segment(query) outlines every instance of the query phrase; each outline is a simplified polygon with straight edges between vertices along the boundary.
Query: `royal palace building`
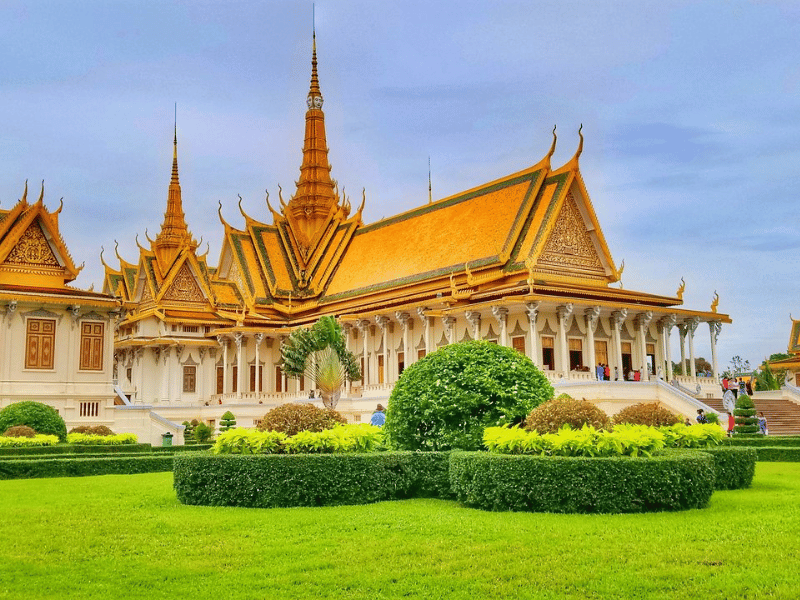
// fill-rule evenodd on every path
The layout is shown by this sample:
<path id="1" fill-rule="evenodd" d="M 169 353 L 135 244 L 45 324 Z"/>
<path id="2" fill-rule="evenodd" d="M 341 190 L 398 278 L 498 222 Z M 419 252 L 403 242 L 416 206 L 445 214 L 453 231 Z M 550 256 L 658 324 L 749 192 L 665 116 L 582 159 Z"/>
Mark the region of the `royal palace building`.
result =
<path id="1" fill-rule="evenodd" d="M 615 265 L 579 170 L 583 136 L 572 159 L 557 168 L 550 164 L 557 140 L 535 165 L 436 202 L 429 198 L 407 212 L 366 225 L 362 218 L 366 197 L 355 208 L 332 177 L 314 45 L 300 177 L 290 198 L 272 207 L 268 196 L 264 216 L 257 218 L 242 211 L 238 224 L 227 222 L 218 208 L 223 240 L 217 265 L 211 265 L 191 234 L 183 213 L 176 138 L 165 212 L 159 233 L 129 261 L 119 255 L 105 269 L 103 293 L 81 292 L 63 285 L 77 274 L 57 233 L 57 213 L 23 201 L 1 217 L 0 292 L 5 309 L 0 345 L 4 353 L 2 368 L 23 380 L 52 376 L 67 396 L 78 402 L 78 386 L 96 381 L 96 392 L 106 396 L 96 414 L 75 413 L 75 420 L 120 424 L 148 439 L 168 430 L 180 435 L 178 423 L 197 418 L 213 424 L 229 409 L 243 426 L 254 426 L 268 409 L 285 402 L 316 401 L 313 381 L 288 379 L 280 369 L 280 346 L 294 328 L 310 325 L 323 315 L 334 315 L 345 327 L 349 349 L 361 360 L 363 380 L 348 382 L 337 409 L 357 423 L 387 397 L 404 368 L 444 345 L 475 338 L 511 347 L 530 357 L 559 389 L 594 400 L 611 413 L 634 401 L 657 400 L 687 415 L 719 392 L 715 348 L 722 325 L 731 321 L 713 304 L 708 312 L 682 308 L 682 286 L 673 297 L 622 289 L 621 268 Z M 34 238 L 39 247 L 52 249 L 51 269 L 63 269 L 46 284 L 33 276 L 24 286 L 15 284 L 21 240 Z M 55 363 L 44 369 L 24 362 L 41 360 L 33 328 L 39 322 L 55 328 Z M 711 346 L 713 373 L 695 373 L 694 336 L 706 326 Z M 683 374 L 673 373 L 670 336 L 679 336 Z M 611 381 L 597 381 L 595 366 L 609 364 Z M 87 340 L 96 323 L 100 351 Z M 638 382 L 625 381 L 629 373 L 639 371 Z"/>

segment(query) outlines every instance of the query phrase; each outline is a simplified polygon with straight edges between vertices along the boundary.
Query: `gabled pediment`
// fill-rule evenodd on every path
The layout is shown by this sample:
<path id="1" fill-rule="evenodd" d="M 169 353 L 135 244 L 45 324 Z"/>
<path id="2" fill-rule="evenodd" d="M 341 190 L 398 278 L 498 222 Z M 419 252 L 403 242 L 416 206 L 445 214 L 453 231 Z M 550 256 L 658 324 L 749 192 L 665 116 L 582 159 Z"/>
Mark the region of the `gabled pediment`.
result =
<path id="1" fill-rule="evenodd" d="M 4 264 L 23 265 L 41 267 L 63 267 L 63 261 L 57 256 L 55 248 L 51 245 L 41 226 L 39 219 L 31 222 L 20 236 L 3 261 Z"/>

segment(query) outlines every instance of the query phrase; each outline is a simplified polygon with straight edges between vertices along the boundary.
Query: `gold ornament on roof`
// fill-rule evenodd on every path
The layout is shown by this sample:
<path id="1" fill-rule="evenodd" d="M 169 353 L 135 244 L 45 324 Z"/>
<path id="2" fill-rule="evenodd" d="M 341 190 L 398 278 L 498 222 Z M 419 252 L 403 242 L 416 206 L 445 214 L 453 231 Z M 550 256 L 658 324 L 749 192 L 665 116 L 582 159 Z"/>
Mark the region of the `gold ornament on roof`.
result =
<path id="1" fill-rule="evenodd" d="M 716 313 L 719 302 L 719 295 L 715 289 L 714 296 L 710 308 L 711 308 L 711 312 Z"/>
<path id="2" fill-rule="evenodd" d="M 682 300 L 683 298 L 683 294 L 685 290 L 686 285 L 683 276 L 681 279 L 681 284 L 678 289 L 676 293 L 677 297 Z"/>

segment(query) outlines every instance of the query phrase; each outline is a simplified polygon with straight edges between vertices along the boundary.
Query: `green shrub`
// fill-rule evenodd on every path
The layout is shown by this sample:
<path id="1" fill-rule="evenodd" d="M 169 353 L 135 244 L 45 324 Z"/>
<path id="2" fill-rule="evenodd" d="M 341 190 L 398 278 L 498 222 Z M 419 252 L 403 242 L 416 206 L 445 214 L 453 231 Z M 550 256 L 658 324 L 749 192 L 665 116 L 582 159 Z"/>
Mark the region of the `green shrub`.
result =
<path id="1" fill-rule="evenodd" d="M 639 403 L 625 408 L 615 415 L 612 420 L 614 424 L 624 423 L 638 425 L 646 425 L 654 427 L 670 426 L 682 421 L 679 417 L 667 409 L 663 407 L 657 402 L 650 403 Z"/>
<path id="2" fill-rule="evenodd" d="M 125 433 L 116 435 L 112 435 L 85 433 L 68 433 L 67 440 L 68 444 L 87 445 L 126 445 L 137 444 L 138 440 L 136 435 L 131 433 Z"/>
<path id="3" fill-rule="evenodd" d="M 502 454 L 530 454 L 544 456 L 650 456 L 665 448 L 665 435 L 656 428 L 642 425 L 618 425 L 614 431 L 597 430 L 593 427 L 585 425 L 579 430 L 573 430 L 567 425 L 556 433 L 540 434 L 534 430 L 529 432 L 516 428 L 486 428 L 484 435 L 484 445 L 492 452 Z"/>
<path id="4" fill-rule="evenodd" d="M 744 434 L 755 433 L 759 431 L 755 406 L 751 398 L 745 394 L 740 394 L 737 398 L 734 413 L 736 425 L 734 427 L 734 434 Z"/>
<path id="5" fill-rule="evenodd" d="M 622 513 L 701 508 L 706 506 L 714 489 L 714 462 L 710 455 L 699 452 L 675 452 L 649 458 L 618 457 L 598 458 L 550 457 L 453 452 L 450 459 L 450 484 L 458 500 L 466 505 L 487 510 L 504 510 L 568 513 Z"/>
<path id="6" fill-rule="evenodd" d="M 173 455 L 153 455 L 147 454 L 133 457 L 114 457 L 94 458 L 66 457 L 62 459 L 56 459 L 0 460 L 0 479 L 12 479 L 58 477 L 89 476 L 111 474 L 128 474 L 172 471 Z"/>
<path id="7" fill-rule="evenodd" d="M 286 433 L 274 431 L 260 431 L 243 428 L 236 428 L 221 433 L 217 438 L 212 450 L 213 454 L 274 454 L 282 451 L 282 443 L 286 438 Z"/>
<path id="8" fill-rule="evenodd" d="M 99 446 L 95 445 L 85 446 L 70 444 L 60 444 L 43 447 L 39 446 L 19 448 L 11 447 L 3 447 L 0 443 L 0 459 L 7 457 L 12 457 L 22 455 L 38 455 L 63 454 L 68 455 L 94 453 L 112 454 L 138 452 L 139 453 L 148 453 L 152 451 L 150 444 L 138 444 L 119 446 Z M 172 448 L 183 448 L 182 446 Z"/>
<path id="9" fill-rule="evenodd" d="M 755 449 L 757 453 L 757 460 L 764 462 L 800 462 L 800 448 L 788 446 L 756 446 Z"/>
<path id="10" fill-rule="evenodd" d="M 2 433 L 2 437 L 22 437 L 31 438 L 35 437 L 36 433 L 32 428 L 25 425 L 17 425 L 7 429 L 6 431 Z"/>
<path id="11" fill-rule="evenodd" d="M 725 438 L 725 433 L 720 426 L 712 424 L 706 424 L 686 425 L 682 423 L 678 423 L 669 427 L 662 427 L 658 429 L 664 434 L 667 448 L 705 448 L 720 444 Z"/>
<path id="12" fill-rule="evenodd" d="M 5 431 L 12 426 L 23 425 L 30 427 L 40 434 L 56 435 L 61 442 L 66 441 L 67 430 L 64 420 L 54 408 L 41 403 L 29 401 L 24 401 L 9 405 L 0 411 L 0 431 Z"/>
<path id="13" fill-rule="evenodd" d="M 106 436 L 111 436 L 115 435 L 113 431 L 108 427 L 103 425 L 97 425 L 93 426 L 89 425 L 83 425 L 72 428 L 69 432 L 70 434 L 75 433 L 95 435 Z"/>
<path id="14" fill-rule="evenodd" d="M 292 436 L 301 431 L 321 431 L 332 428 L 337 424 L 347 424 L 346 419 L 339 413 L 332 409 L 321 409 L 311 404 L 305 403 L 287 403 L 270 410 L 264 417 L 257 429 L 264 431 L 279 431 L 284 433 L 288 436 Z"/>
<path id="15" fill-rule="evenodd" d="M 701 450 L 712 455 L 715 463 L 715 489 L 722 490 L 744 489 L 750 487 L 754 476 L 757 456 L 756 450 L 752 448 L 726 446 L 714 447 Z"/>
<path id="16" fill-rule="evenodd" d="M 174 484 L 179 502 L 194 505 L 268 507 L 311 506 L 360 504 L 425 495 L 449 496 L 446 474 L 449 470 L 446 453 L 381 452 L 377 453 L 270 455 L 211 455 L 204 453 L 189 453 L 175 456 Z"/>
<path id="17" fill-rule="evenodd" d="M 453 448 L 476 449 L 480 447 L 484 428 L 520 422 L 530 410 L 552 396 L 554 390 L 547 379 L 526 356 L 512 349 L 481 341 L 469 341 L 447 345 L 406 368 L 393 389 L 388 405 L 384 427 L 392 447 L 403 450 L 445 450 Z"/>
<path id="18" fill-rule="evenodd" d="M 542 404 L 529 413 L 525 421 L 525 428 L 529 431 L 536 431 L 541 434 L 558 432 L 565 425 L 569 425 L 572 429 L 579 430 L 586 424 L 597 429 L 606 429 L 609 425 L 609 419 L 605 412 L 593 404 L 585 400 L 576 400 L 563 393 L 558 397 Z"/>
<path id="19" fill-rule="evenodd" d="M 194 432 L 195 426 L 189 421 L 185 421 L 181 424 L 185 426 L 184 433 L 184 444 L 192 444 L 196 443 L 194 436 Z"/>
<path id="20" fill-rule="evenodd" d="M 208 425 L 204 423 L 199 423 L 194 427 L 193 436 L 194 440 L 199 443 L 205 443 L 209 442 L 212 438 L 213 434 L 213 429 Z"/>
<path id="21" fill-rule="evenodd" d="M 232 429 L 236 426 L 236 422 L 234 414 L 230 411 L 226 411 L 222 416 L 220 422 L 220 431 L 223 432 Z"/>
<path id="22" fill-rule="evenodd" d="M 719 417 L 719 414 L 715 412 L 707 412 L 705 414 L 708 424 L 720 425 Z"/>
<path id="23" fill-rule="evenodd" d="M 0 437 L 0 449 L 22 447 L 28 447 L 51 446 L 58 444 L 58 437 L 54 435 L 49 435 L 37 434 L 32 437 Z"/>
<path id="24" fill-rule="evenodd" d="M 767 446 L 774 447 L 781 446 L 800 447 L 800 436 L 789 436 L 737 435 L 725 440 L 723 444 L 735 446 Z"/>

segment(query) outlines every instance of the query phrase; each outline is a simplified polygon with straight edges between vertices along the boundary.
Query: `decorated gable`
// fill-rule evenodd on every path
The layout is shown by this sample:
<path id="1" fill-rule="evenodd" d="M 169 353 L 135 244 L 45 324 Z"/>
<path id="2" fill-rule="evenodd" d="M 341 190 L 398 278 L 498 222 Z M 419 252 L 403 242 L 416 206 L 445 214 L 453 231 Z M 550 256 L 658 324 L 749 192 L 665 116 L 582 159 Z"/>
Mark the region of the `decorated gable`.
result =
<path id="1" fill-rule="evenodd" d="M 572 192 L 570 192 L 565 199 L 549 236 L 545 243 L 536 263 L 537 268 L 556 269 L 605 276 L 605 270 L 591 236 Z"/>
<path id="2" fill-rule="evenodd" d="M 38 221 L 33 221 L 22 235 L 7 257 L 5 262 L 20 265 L 42 266 L 61 267 L 60 263 L 52 249 Z"/>
<path id="3" fill-rule="evenodd" d="M 193 302 L 204 302 L 206 299 L 188 263 L 185 262 L 181 267 L 163 297 L 163 300 L 168 301 Z"/>

